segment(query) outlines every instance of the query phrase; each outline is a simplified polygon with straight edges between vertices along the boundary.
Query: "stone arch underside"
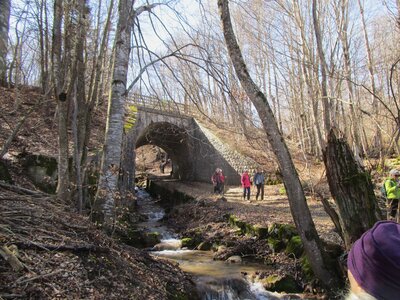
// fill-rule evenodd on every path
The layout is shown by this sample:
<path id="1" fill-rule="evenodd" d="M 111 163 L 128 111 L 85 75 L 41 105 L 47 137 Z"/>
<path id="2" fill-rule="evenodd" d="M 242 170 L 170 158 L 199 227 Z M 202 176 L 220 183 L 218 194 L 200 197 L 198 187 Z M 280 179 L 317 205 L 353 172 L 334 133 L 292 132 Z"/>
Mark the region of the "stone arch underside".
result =
<path id="1" fill-rule="evenodd" d="M 168 155 L 172 162 L 172 177 L 184 180 L 191 180 L 193 177 L 193 170 L 191 154 L 192 152 L 192 148 L 190 144 L 190 139 L 188 135 L 188 129 L 183 128 L 168 122 L 151 122 L 148 126 L 144 128 L 138 136 L 136 140 L 135 149 L 148 144 L 157 146 L 163 149 Z"/>

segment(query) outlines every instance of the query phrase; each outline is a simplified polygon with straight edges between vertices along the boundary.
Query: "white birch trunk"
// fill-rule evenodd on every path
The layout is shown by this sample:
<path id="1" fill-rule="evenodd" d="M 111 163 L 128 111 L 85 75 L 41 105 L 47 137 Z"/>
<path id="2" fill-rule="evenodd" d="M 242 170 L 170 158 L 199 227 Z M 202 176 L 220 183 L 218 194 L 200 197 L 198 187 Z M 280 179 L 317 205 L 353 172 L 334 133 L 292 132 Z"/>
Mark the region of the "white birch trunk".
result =
<path id="1" fill-rule="evenodd" d="M 120 0 L 118 9 L 119 13 L 119 17 L 116 34 L 113 65 L 113 71 L 110 96 L 108 108 L 108 115 L 104 148 L 101 167 L 101 171 L 97 193 L 93 209 L 93 220 L 97 222 L 104 223 L 111 226 L 115 219 L 115 202 L 117 197 L 119 197 L 118 184 L 118 179 L 120 172 L 121 155 L 123 131 L 125 108 L 128 65 L 131 47 L 131 34 L 132 26 L 130 25 L 133 6 L 133 2 L 126 0 Z"/>

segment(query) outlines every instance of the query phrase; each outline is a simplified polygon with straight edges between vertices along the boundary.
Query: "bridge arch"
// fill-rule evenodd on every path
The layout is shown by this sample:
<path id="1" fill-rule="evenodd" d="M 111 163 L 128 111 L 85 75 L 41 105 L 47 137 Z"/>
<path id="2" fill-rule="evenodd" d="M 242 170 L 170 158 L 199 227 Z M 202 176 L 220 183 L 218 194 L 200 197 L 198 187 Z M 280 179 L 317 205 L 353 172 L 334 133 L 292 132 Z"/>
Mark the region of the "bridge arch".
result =
<path id="1" fill-rule="evenodd" d="M 172 177 L 175 178 L 185 180 L 189 180 L 193 179 L 193 172 L 192 160 L 190 156 L 192 146 L 190 143 L 190 139 L 188 136 L 188 129 L 176 125 L 165 121 L 161 121 L 159 122 L 152 122 L 139 133 L 136 140 L 135 149 L 145 145 L 154 145 L 159 147 L 165 151 L 168 155 L 168 157 L 172 162 Z"/>
<path id="2" fill-rule="evenodd" d="M 254 169 L 256 164 L 253 160 L 245 158 L 236 151 L 223 143 L 210 131 L 203 126 L 194 118 L 185 114 L 185 111 L 173 110 L 175 102 L 157 102 L 149 107 L 147 102 L 134 105 L 132 110 L 136 114 L 130 114 L 127 118 L 130 122 L 127 127 L 124 136 L 122 171 L 122 183 L 121 188 L 130 190 L 134 187 L 136 149 L 144 145 L 151 144 L 161 148 L 172 158 L 173 177 L 186 180 L 210 182 L 210 177 L 216 168 L 223 168 L 227 184 L 240 184 L 240 174 L 244 168 Z"/>

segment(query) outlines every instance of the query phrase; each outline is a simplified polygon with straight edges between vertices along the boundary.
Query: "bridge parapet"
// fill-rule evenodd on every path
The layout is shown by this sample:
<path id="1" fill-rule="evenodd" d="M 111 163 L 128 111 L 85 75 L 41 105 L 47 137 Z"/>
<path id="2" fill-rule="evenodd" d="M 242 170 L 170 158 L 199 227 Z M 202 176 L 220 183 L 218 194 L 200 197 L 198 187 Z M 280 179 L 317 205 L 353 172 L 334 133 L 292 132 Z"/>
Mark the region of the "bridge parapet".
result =
<path id="1" fill-rule="evenodd" d="M 128 96 L 128 103 L 133 104 L 138 107 L 148 108 L 161 111 L 188 116 L 194 117 L 196 114 L 196 109 L 190 105 L 176 102 L 172 100 L 164 100 L 153 96 L 149 96 L 133 93 Z"/>

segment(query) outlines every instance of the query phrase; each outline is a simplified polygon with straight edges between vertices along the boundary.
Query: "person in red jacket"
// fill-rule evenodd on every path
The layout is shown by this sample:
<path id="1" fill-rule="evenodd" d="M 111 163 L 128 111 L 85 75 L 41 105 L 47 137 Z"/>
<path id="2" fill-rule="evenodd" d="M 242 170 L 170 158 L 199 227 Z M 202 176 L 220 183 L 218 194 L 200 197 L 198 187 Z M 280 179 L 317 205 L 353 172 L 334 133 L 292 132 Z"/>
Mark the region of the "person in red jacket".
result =
<path id="1" fill-rule="evenodd" d="M 247 196 L 247 201 L 248 200 L 250 200 L 250 188 L 251 184 L 250 177 L 248 171 L 249 170 L 244 170 L 244 171 L 241 177 L 241 182 L 243 189 L 243 200 L 245 200 Z"/>

